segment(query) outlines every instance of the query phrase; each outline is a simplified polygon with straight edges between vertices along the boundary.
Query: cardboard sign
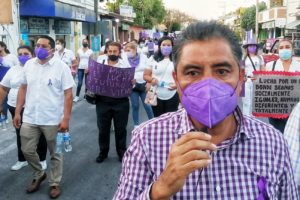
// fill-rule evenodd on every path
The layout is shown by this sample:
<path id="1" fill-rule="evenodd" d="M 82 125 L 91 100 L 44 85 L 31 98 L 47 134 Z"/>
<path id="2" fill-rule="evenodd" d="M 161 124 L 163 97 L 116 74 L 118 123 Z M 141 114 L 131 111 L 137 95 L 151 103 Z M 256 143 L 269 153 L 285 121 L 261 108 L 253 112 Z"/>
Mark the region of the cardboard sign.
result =
<path id="1" fill-rule="evenodd" d="M 1 12 L 0 13 L 0 24 L 9 24 L 13 22 L 12 13 L 12 1 L 10 0 L 1 0 L 0 3 Z"/>
<path id="2" fill-rule="evenodd" d="M 260 71 L 255 71 L 254 74 L 257 79 L 253 83 L 253 88 L 252 111 L 253 116 L 262 117 L 283 118 L 287 118 L 291 112 L 293 108 L 300 100 L 300 72 L 294 72 Z"/>
<path id="3" fill-rule="evenodd" d="M 118 98 L 127 97 L 131 94 L 132 90 L 132 85 L 131 81 L 133 80 L 134 76 L 135 68 L 120 68 L 102 64 L 98 63 L 94 60 L 90 59 L 89 62 L 89 72 L 87 78 L 86 86 L 88 90 L 96 94 L 109 97 Z"/>

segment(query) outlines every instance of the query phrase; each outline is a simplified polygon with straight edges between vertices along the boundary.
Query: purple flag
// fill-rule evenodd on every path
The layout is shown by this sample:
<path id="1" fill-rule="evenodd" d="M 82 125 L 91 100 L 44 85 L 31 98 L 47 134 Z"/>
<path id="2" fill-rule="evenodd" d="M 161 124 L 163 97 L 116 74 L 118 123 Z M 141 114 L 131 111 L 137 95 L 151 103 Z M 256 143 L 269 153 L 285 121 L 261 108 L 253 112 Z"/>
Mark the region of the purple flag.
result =
<path id="1" fill-rule="evenodd" d="M 132 90 L 132 85 L 131 81 L 133 80 L 134 76 L 135 68 L 120 68 L 107 65 L 99 63 L 94 60 L 90 59 L 89 62 L 89 72 L 87 77 L 86 86 L 88 90 L 96 94 L 110 97 L 117 98 L 127 97 L 131 94 Z"/>

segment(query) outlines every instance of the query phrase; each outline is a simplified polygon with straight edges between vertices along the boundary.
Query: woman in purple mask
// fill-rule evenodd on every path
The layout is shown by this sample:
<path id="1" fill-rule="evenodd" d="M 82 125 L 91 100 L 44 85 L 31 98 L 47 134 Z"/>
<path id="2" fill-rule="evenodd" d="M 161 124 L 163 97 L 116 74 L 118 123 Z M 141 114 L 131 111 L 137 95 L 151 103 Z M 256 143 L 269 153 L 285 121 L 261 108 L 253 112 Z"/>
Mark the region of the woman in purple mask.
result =
<path id="1" fill-rule="evenodd" d="M 140 98 L 142 102 L 145 110 L 149 119 L 153 118 L 154 117 L 153 112 L 151 106 L 144 103 L 146 95 L 146 82 L 143 78 L 143 76 L 144 70 L 148 63 L 148 59 L 147 56 L 142 53 L 137 53 L 137 46 L 134 42 L 130 42 L 125 45 L 124 52 L 125 50 L 126 57 L 130 65 L 130 66 L 135 68 L 134 80 L 133 81 L 134 86 L 130 97 L 131 101 L 132 109 L 132 115 L 134 123 L 134 127 L 138 126 L 140 122 L 139 119 L 139 100 Z"/>
<path id="2" fill-rule="evenodd" d="M 27 46 L 20 46 L 17 51 L 18 55 L 19 64 L 12 67 L 6 74 L 3 79 L 0 83 L 0 106 L 8 94 L 8 107 L 13 119 L 14 118 L 18 91 L 22 81 L 23 75 L 23 67 L 27 61 L 33 57 L 33 51 L 31 47 Z M 11 168 L 11 170 L 18 170 L 28 165 L 27 161 L 26 161 L 21 149 L 20 129 L 16 127 L 17 142 L 18 156 L 18 160 Z M 37 149 L 39 156 L 41 164 L 44 170 L 47 168 L 46 158 L 47 150 L 47 144 L 45 138 L 43 134 L 41 135 Z M 1 105 L 0 107 L 0 113 L 2 110 Z"/>
<path id="3" fill-rule="evenodd" d="M 156 90 L 157 96 L 157 106 L 152 106 L 153 111 L 155 118 L 165 113 L 170 112 L 176 111 L 178 109 L 179 101 L 178 95 L 176 89 L 176 85 L 174 80 L 172 76 L 174 69 L 174 65 L 172 59 L 172 53 L 173 41 L 171 37 L 163 36 L 158 42 L 158 50 L 153 57 L 150 57 L 148 66 L 144 72 L 144 80 L 151 84 L 154 90 Z"/>
<path id="4" fill-rule="evenodd" d="M 252 99 L 253 83 L 252 81 L 254 80 L 253 73 L 255 71 L 263 70 L 265 65 L 263 58 L 259 55 L 257 54 L 258 50 L 258 45 L 254 40 L 250 40 L 248 43 L 243 46 L 245 49 L 246 53 L 244 58 L 243 61 L 245 72 L 245 81 L 246 79 L 245 86 L 245 95 L 242 99 L 242 110 L 244 115 L 252 116 Z"/>

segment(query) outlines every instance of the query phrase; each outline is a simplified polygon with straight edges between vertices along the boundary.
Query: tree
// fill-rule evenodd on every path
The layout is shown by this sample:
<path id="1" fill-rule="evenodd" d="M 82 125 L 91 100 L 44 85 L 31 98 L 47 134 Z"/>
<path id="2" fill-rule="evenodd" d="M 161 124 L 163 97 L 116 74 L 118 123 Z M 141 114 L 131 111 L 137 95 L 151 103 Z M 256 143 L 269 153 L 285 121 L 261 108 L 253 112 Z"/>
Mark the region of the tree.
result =
<path id="1" fill-rule="evenodd" d="M 146 28 L 152 28 L 153 26 L 162 22 L 164 18 L 166 13 L 164 5 L 162 1 L 163 0 L 128 0 L 128 5 L 132 6 L 136 14 L 136 18 L 134 19 L 134 23 L 138 25 L 142 26 Z M 115 3 L 107 3 L 107 8 L 108 6 L 109 11 L 117 13 L 119 13 L 119 6 L 123 4 L 124 4 L 124 0 L 116 0 Z"/>
<path id="2" fill-rule="evenodd" d="M 255 6 L 251 6 L 251 7 L 245 9 L 244 13 L 242 13 L 241 18 L 241 26 L 244 30 L 248 31 L 252 29 L 253 30 L 255 30 L 256 14 L 256 8 Z M 258 10 L 261 11 L 267 8 L 265 2 L 261 2 L 260 4 L 259 2 L 259 6 Z"/>
<path id="3" fill-rule="evenodd" d="M 175 31 L 180 29 L 184 24 L 187 24 L 196 21 L 194 18 L 178 10 L 177 10 L 171 9 L 173 10 L 167 10 L 165 18 L 164 23 L 168 29 L 169 32 Z"/>

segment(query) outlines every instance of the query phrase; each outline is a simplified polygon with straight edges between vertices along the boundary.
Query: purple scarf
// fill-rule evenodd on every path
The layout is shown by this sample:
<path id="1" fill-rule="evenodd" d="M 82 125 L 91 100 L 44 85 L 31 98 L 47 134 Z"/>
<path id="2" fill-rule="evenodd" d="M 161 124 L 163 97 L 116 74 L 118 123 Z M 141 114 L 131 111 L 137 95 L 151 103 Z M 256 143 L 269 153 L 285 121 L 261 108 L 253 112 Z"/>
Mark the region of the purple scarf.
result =
<path id="1" fill-rule="evenodd" d="M 128 57 L 129 65 L 130 63 L 131 67 L 135 68 L 139 65 L 140 61 L 140 54 L 137 54 L 137 55 L 131 58 Z"/>

